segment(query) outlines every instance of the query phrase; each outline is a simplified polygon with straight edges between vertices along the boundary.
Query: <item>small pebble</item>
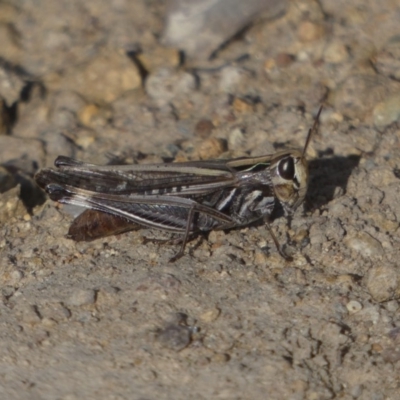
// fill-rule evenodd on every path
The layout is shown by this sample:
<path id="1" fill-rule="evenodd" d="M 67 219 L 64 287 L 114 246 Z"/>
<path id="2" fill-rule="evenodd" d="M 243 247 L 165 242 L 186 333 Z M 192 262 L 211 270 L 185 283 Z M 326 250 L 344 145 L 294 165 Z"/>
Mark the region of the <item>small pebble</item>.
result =
<path id="1" fill-rule="evenodd" d="M 236 97 L 234 100 L 232 105 L 234 110 L 238 113 L 247 113 L 254 112 L 254 104 L 251 103 L 243 99 Z"/>
<path id="2" fill-rule="evenodd" d="M 68 300 L 68 304 L 72 306 L 80 306 L 92 304 L 95 302 L 96 298 L 96 293 L 94 290 L 88 289 L 75 289 L 70 296 Z"/>
<path id="3" fill-rule="evenodd" d="M 333 240 L 337 242 L 341 242 L 346 233 L 344 229 L 341 224 L 340 220 L 337 218 L 331 218 L 331 219 L 327 221 L 324 225 L 324 232 L 328 240 Z"/>
<path id="4" fill-rule="evenodd" d="M 295 233 L 292 237 L 292 241 L 293 240 L 298 243 L 302 242 L 304 240 L 309 238 L 309 231 L 306 229 L 301 229 Z"/>
<path id="5" fill-rule="evenodd" d="M 258 266 L 263 266 L 267 265 L 269 261 L 269 257 L 268 256 L 265 252 L 258 250 L 257 250 L 254 255 L 254 264 Z"/>
<path id="6" fill-rule="evenodd" d="M 205 119 L 201 119 L 201 120 L 197 122 L 194 129 L 194 133 L 195 135 L 201 137 L 199 138 L 205 139 L 209 137 L 211 135 L 212 131 L 215 127 L 211 120 Z"/>
<path id="7" fill-rule="evenodd" d="M 80 127 L 73 130 L 64 132 L 64 135 L 73 142 L 75 143 L 75 145 L 83 149 L 87 149 L 91 144 L 93 144 L 96 138 L 96 134 L 93 130 L 81 127 Z"/>
<path id="8" fill-rule="evenodd" d="M 388 301 L 385 306 L 386 306 L 386 309 L 390 312 L 397 312 L 395 311 L 399 310 L 399 302 L 396 300 L 391 300 L 393 301 Z"/>
<path id="9" fill-rule="evenodd" d="M 191 338 L 191 332 L 189 328 L 185 326 L 181 325 L 177 325 L 173 324 L 168 326 L 164 329 L 157 333 L 157 337 L 158 341 L 165 347 L 171 350 L 176 351 L 181 351 L 190 344 Z"/>
<path id="10" fill-rule="evenodd" d="M 181 61 L 180 53 L 177 48 L 172 48 L 157 46 L 157 47 L 147 50 L 147 48 L 144 52 L 137 55 L 137 59 L 141 62 L 146 71 L 150 73 L 161 67 L 178 67 Z"/>
<path id="11" fill-rule="evenodd" d="M 319 24 L 311 22 L 312 21 L 304 21 L 299 25 L 298 32 L 298 36 L 300 41 L 305 42 L 310 42 L 316 40 L 320 38 L 324 35 L 325 31 L 323 26 Z"/>
<path id="12" fill-rule="evenodd" d="M 0 226 L 4 225 L 7 223 L 9 223 L 12 218 L 22 218 L 26 213 L 26 208 L 20 200 L 21 189 L 20 185 L 19 185 L 10 189 L 4 193 L 0 193 Z"/>
<path id="13" fill-rule="evenodd" d="M 192 133 L 194 129 L 193 124 L 193 120 L 191 119 L 186 119 L 184 118 L 177 121 L 176 126 L 176 130 L 180 133 L 185 137 L 191 137 Z"/>
<path id="14" fill-rule="evenodd" d="M 218 353 L 224 353 L 230 350 L 234 344 L 234 339 L 228 335 L 227 335 L 222 331 L 217 331 L 214 333 L 210 332 L 206 334 L 203 340 L 204 347 L 214 351 Z"/>
<path id="15" fill-rule="evenodd" d="M 380 74 L 393 78 L 400 81 L 400 35 L 397 34 L 389 39 L 375 57 L 373 57 L 372 61 L 375 67 Z"/>
<path id="16" fill-rule="evenodd" d="M 232 66 L 224 68 L 221 72 L 221 76 L 219 84 L 219 88 L 221 92 L 230 93 L 234 93 L 238 91 L 243 83 L 247 74 L 242 69 Z"/>
<path id="17" fill-rule="evenodd" d="M 203 160 L 210 159 L 217 159 L 220 155 L 226 151 L 226 143 L 223 139 L 213 138 L 208 138 L 201 143 L 196 150 L 197 150 L 197 154 L 199 158 Z"/>
<path id="18" fill-rule="evenodd" d="M 69 309 L 62 303 L 58 302 L 49 302 L 44 306 L 42 312 L 44 316 L 48 319 L 50 319 L 58 322 L 67 320 L 71 317 L 71 313 Z"/>
<path id="19" fill-rule="evenodd" d="M 264 69 L 266 73 L 270 73 L 271 72 L 277 67 L 277 63 L 275 59 L 271 58 L 269 58 L 265 60 L 264 65 Z"/>
<path id="20" fill-rule="evenodd" d="M 107 287 L 99 290 L 97 296 L 96 302 L 96 306 L 103 307 L 101 306 L 107 307 L 117 304 L 120 300 L 119 292 L 121 291 L 116 288 L 112 287 Z"/>
<path id="21" fill-rule="evenodd" d="M 375 126 L 379 128 L 383 128 L 395 122 L 400 120 L 400 95 L 396 94 L 377 104 L 373 111 L 373 118 Z"/>
<path id="22" fill-rule="evenodd" d="M 348 247 L 356 251 L 365 257 L 378 256 L 383 255 L 383 249 L 381 243 L 366 232 L 359 232 L 354 235 L 350 235 L 345 237 L 344 242 Z"/>
<path id="23" fill-rule="evenodd" d="M 278 53 L 275 58 L 276 66 L 280 68 L 285 68 L 291 65 L 295 60 L 295 56 L 291 54 L 285 53 Z"/>
<path id="24" fill-rule="evenodd" d="M 178 96 L 187 95 L 194 91 L 196 87 L 196 80 L 194 76 L 188 72 L 167 68 L 160 68 L 148 76 L 145 83 L 145 91 L 154 101 L 159 107 L 165 106 Z"/>
<path id="25" fill-rule="evenodd" d="M 399 227 L 399 223 L 398 221 L 394 219 L 395 220 L 388 219 L 388 217 L 385 213 L 377 211 L 372 211 L 372 212 L 368 214 L 368 216 L 376 227 L 385 232 L 389 232 L 392 233 L 396 231 Z"/>
<path id="26" fill-rule="evenodd" d="M 211 230 L 208 236 L 208 242 L 213 243 L 211 244 L 219 243 L 223 242 L 225 240 L 225 236 L 226 236 L 225 232 L 221 230 Z"/>
<path id="27" fill-rule="evenodd" d="M 228 146 L 229 150 L 232 150 L 241 149 L 245 140 L 244 133 L 243 135 L 242 129 L 238 128 L 234 128 L 229 134 L 228 139 Z"/>
<path id="28" fill-rule="evenodd" d="M 94 118 L 98 114 L 100 110 L 98 106 L 94 104 L 88 104 L 83 107 L 83 108 L 79 110 L 78 114 L 78 118 L 79 120 L 83 125 L 91 127 L 92 126 L 92 122 Z"/>
<path id="29" fill-rule="evenodd" d="M 77 113 L 81 110 L 86 106 L 86 102 L 82 96 L 78 93 L 74 91 L 66 89 L 68 90 L 62 90 L 57 92 L 52 95 L 50 101 L 52 110 L 65 109 L 74 112 L 72 113 Z"/>
<path id="30" fill-rule="evenodd" d="M 328 63 L 336 64 L 344 62 L 347 60 L 349 55 L 346 47 L 342 42 L 336 41 L 332 41 L 327 47 L 324 52 L 324 61 Z"/>
<path id="31" fill-rule="evenodd" d="M 56 109 L 51 112 L 50 116 L 50 120 L 51 122 L 57 129 L 66 131 L 74 129 L 77 125 L 77 119 L 75 113 L 70 110 L 61 108 L 60 109 Z"/>
<path id="32" fill-rule="evenodd" d="M 369 292 L 376 302 L 382 302 L 390 300 L 395 296 L 399 296 L 400 292 L 399 275 L 397 268 L 389 265 L 380 265 L 371 268 L 368 272 L 366 280 L 366 285 Z"/>
<path id="33" fill-rule="evenodd" d="M 219 316 L 221 312 L 221 310 L 217 308 L 213 308 L 201 314 L 200 318 L 203 322 L 208 323 L 215 321 Z"/>
<path id="34" fill-rule="evenodd" d="M 395 327 L 388 332 L 387 337 L 396 342 L 400 340 L 400 327 Z M 388 302 L 391 303 L 393 302 Z"/>
<path id="35" fill-rule="evenodd" d="M 353 300 L 351 301 L 349 301 L 346 305 L 346 307 L 349 312 L 349 314 L 354 314 L 358 312 L 362 309 L 362 304 L 357 301 Z"/>
<path id="36" fill-rule="evenodd" d="M 387 166 L 379 166 L 381 167 L 377 167 L 370 170 L 368 175 L 368 179 L 370 183 L 378 188 L 382 188 L 389 185 L 398 183 L 398 180 L 394 174 L 392 169 Z"/>
<path id="37" fill-rule="evenodd" d="M 37 306 L 27 305 L 23 305 L 22 307 L 18 309 L 16 313 L 24 323 L 28 324 L 33 325 L 40 322 L 41 321 L 41 317 L 38 311 L 38 310 Z"/>
<path id="38" fill-rule="evenodd" d="M 384 350 L 383 349 L 382 345 L 378 343 L 373 343 L 371 347 L 371 351 L 376 353 L 380 353 Z"/>
<path id="39" fill-rule="evenodd" d="M 23 272 L 19 270 L 13 270 L 10 274 L 10 279 L 9 284 L 13 286 L 14 286 L 19 283 L 24 276 Z"/>
<path id="40" fill-rule="evenodd" d="M 212 362 L 220 364 L 228 362 L 230 360 L 230 356 L 228 354 L 224 353 L 216 353 L 212 358 Z"/>

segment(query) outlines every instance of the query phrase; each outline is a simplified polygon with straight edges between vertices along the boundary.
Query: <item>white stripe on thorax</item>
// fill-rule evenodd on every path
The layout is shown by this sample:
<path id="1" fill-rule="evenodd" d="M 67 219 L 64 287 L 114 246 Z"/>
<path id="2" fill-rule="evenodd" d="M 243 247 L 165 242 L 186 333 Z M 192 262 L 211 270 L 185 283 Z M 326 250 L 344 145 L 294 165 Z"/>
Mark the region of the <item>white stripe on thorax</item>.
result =
<path id="1" fill-rule="evenodd" d="M 230 192 L 222 201 L 222 202 L 217 204 L 217 210 L 220 211 L 231 201 L 235 194 L 237 189 L 235 188 L 233 188 Z"/>

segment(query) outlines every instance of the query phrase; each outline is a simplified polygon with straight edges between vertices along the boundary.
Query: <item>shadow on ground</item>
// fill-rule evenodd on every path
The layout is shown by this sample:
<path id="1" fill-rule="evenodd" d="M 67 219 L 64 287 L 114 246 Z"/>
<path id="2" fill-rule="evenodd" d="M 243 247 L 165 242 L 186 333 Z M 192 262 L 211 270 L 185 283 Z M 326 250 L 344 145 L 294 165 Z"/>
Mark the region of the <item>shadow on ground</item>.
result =
<path id="1" fill-rule="evenodd" d="M 310 161 L 309 165 L 310 175 L 310 181 L 308 186 L 308 190 L 305 203 L 305 210 L 309 211 L 320 208 L 330 202 L 334 197 L 335 189 L 339 187 L 346 191 L 347 183 L 352 171 L 359 165 L 360 156 L 356 155 L 352 155 L 347 157 L 341 157 L 321 158 Z"/>

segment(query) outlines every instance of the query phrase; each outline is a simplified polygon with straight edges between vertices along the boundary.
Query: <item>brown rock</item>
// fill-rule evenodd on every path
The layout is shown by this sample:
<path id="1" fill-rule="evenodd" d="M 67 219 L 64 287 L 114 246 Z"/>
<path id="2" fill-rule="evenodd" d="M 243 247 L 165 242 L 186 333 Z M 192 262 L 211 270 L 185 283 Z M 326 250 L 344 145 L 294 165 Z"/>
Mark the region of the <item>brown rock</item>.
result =
<path id="1" fill-rule="evenodd" d="M 225 150 L 226 152 L 226 143 L 224 140 L 216 138 L 210 138 L 205 140 L 200 144 L 200 145 L 197 150 L 198 156 L 201 159 L 215 159 L 219 157 Z"/>
<path id="2" fill-rule="evenodd" d="M 366 281 L 366 285 L 368 290 L 370 294 L 376 301 L 381 302 L 390 300 L 399 297 L 400 293 L 400 284 L 399 276 L 397 268 L 389 265 L 377 265 L 370 269 L 367 276 Z"/>
<path id="3" fill-rule="evenodd" d="M 300 24 L 300 25 L 298 29 L 298 36 L 300 41 L 305 42 L 310 42 L 319 39 L 324 35 L 325 31 L 323 26 L 319 24 L 309 21 L 305 21 Z"/>
<path id="4" fill-rule="evenodd" d="M 137 58 L 141 63 L 147 72 L 151 72 L 159 68 L 164 67 L 178 67 L 180 63 L 180 55 L 177 49 L 162 47 L 161 46 L 142 53 L 137 56 Z"/>
<path id="5" fill-rule="evenodd" d="M 341 63 L 347 60 L 349 55 L 346 47 L 342 42 L 338 41 L 334 41 L 330 43 L 329 43 L 326 49 L 325 49 L 323 57 L 324 57 L 325 62 L 336 64 Z"/>
<path id="6" fill-rule="evenodd" d="M 235 98 L 232 105 L 234 110 L 239 113 L 246 113 L 253 112 L 254 110 L 254 105 L 251 103 L 250 103 L 247 101 L 240 98 Z"/>
<path id="7" fill-rule="evenodd" d="M 203 119 L 199 121 L 196 123 L 195 128 L 194 134 L 204 139 L 210 136 L 211 132 L 215 128 L 213 122 L 207 119 Z"/>
<path id="8" fill-rule="evenodd" d="M 45 79 L 47 86 L 53 89 L 66 89 L 73 90 L 80 93 L 86 98 L 96 103 L 110 103 L 127 91 L 135 89 L 141 86 L 142 82 L 140 72 L 136 66 L 124 52 L 105 49 L 99 54 L 85 65 L 75 69 L 70 70 L 65 76 L 52 75 Z"/>
<path id="9" fill-rule="evenodd" d="M 293 55 L 286 53 L 280 53 L 275 57 L 276 65 L 277 67 L 284 68 L 290 66 L 295 61 L 295 57 Z"/>

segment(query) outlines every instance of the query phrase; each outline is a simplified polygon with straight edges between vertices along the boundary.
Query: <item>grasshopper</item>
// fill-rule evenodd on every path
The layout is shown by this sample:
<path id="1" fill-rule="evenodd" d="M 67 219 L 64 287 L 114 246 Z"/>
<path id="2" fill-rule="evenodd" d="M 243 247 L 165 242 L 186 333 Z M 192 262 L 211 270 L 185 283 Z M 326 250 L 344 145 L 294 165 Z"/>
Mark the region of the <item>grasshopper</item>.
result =
<path id="1" fill-rule="evenodd" d="M 164 230 L 183 235 L 180 251 L 170 260 L 174 261 L 183 255 L 186 243 L 193 234 L 218 229 L 226 230 L 248 225 L 263 218 L 279 253 L 286 259 L 291 260 L 282 250 L 270 226 L 271 216 L 275 208 L 280 204 L 286 216 L 291 216 L 305 198 L 309 177 L 306 153 L 312 134 L 317 128 L 322 107 L 320 107 L 313 125 L 309 130 L 303 150 L 287 150 L 264 156 L 171 163 L 136 165 L 113 165 L 101 166 L 82 162 L 60 155 L 55 161 L 56 169 L 43 169 L 36 174 L 35 179 L 54 201 L 80 206 L 88 209 L 74 220 L 67 235 L 74 240 L 90 240 L 135 229 L 140 225 Z"/>

